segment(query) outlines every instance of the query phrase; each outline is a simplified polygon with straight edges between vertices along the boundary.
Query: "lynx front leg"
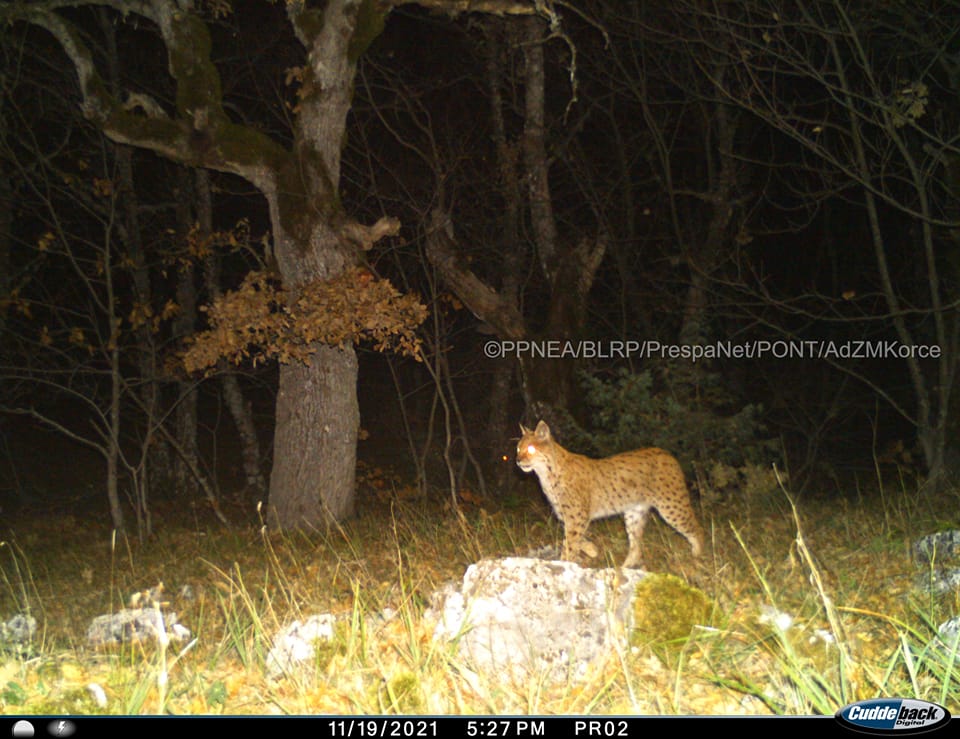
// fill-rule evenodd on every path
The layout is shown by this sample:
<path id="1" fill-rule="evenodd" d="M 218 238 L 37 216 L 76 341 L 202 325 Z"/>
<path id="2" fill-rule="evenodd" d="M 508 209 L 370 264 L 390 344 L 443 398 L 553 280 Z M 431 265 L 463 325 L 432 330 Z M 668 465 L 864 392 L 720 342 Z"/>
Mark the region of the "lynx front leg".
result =
<path id="1" fill-rule="evenodd" d="M 589 524 L 589 517 L 577 508 L 566 511 L 563 521 L 564 531 L 564 540 L 561 555 L 562 560 L 575 562 L 579 553 L 583 552 L 590 556 L 591 549 L 595 556 L 597 552 L 596 547 L 583 537 Z"/>
<path id="2" fill-rule="evenodd" d="M 632 568 L 640 566 L 642 562 L 641 544 L 644 530 L 650 511 L 650 505 L 641 505 L 627 510 L 623 515 L 629 543 L 629 549 L 628 554 L 622 566 L 626 568 Z"/>

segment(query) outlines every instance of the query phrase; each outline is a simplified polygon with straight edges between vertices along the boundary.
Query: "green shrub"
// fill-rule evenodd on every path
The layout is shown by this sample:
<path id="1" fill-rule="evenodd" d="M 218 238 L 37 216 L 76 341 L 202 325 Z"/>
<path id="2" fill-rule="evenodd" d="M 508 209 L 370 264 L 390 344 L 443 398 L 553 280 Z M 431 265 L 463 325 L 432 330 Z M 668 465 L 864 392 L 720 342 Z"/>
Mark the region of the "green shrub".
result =
<path id="1" fill-rule="evenodd" d="M 761 418 L 761 405 L 748 404 L 736 409 L 736 403 L 717 386 L 697 398 L 685 399 L 671 394 L 667 388 L 656 393 L 650 371 L 636 373 L 620 368 L 609 377 L 581 373 L 580 380 L 590 424 L 586 430 L 570 420 L 564 426 L 564 444 L 577 451 L 598 456 L 604 456 L 639 447 L 658 446 L 668 450 L 680 460 L 688 476 L 693 476 L 695 466 L 705 471 L 718 488 L 733 484 L 743 485 L 744 477 L 755 476 L 757 468 L 768 472 L 778 457 L 778 441 L 769 438 Z M 719 471 L 723 479 L 712 480 L 714 470 Z M 776 482 L 770 475 L 769 482 L 773 486 Z"/>

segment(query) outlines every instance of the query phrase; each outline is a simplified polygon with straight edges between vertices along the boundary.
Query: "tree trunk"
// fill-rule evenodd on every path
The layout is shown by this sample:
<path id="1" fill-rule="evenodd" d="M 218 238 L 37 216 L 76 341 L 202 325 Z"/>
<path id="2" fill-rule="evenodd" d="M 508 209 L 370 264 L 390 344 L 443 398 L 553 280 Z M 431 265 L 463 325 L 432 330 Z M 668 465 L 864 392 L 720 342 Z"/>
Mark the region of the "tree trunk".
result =
<path id="1" fill-rule="evenodd" d="M 193 473 L 198 467 L 197 430 L 198 417 L 196 384 L 191 380 L 176 382 L 178 396 L 175 415 L 175 437 L 181 452 L 175 456 L 172 475 L 176 491 L 180 494 L 192 499 L 199 492 L 199 484 Z M 173 323 L 174 340 L 181 341 L 196 331 L 197 299 L 195 280 L 195 271 L 192 260 L 182 260 L 177 276 L 176 295 L 179 311 Z M 178 172 L 179 179 L 176 210 L 178 241 L 184 245 L 194 222 L 194 192 L 191 169 L 180 168 Z"/>
<path id="2" fill-rule="evenodd" d="M 522 194 L 518 152 L 519 147 L 509 141 L 503 111 L 505 107 L 501 90 L 505 75 L 504 66 L 505 42 L 513 44 L 517 41 L 516 24 L 502 19 L 491 18 L 487 23 L 487 37 L 489 41 L 486 70 L 500 190 L 503 206 L 502 226 L 503 262 L 500 294 L 503 300 L 519 308 L 520 284 L 524 261 L 528 258 L 528 250 L 521 236 Z M 510 493 L 518 478 L 514 464 L 504 464 L 503 455 L 512 452 L 504 441 L 517 432 L 515 419 L 510 419 L 510 401 L 516 369 L 516 360 L 508 357 L 495 359 L 491 380 L 490 407 L 487 427 L 489 458 L 494 472 L 494 486 L 500 494 Z"/>
<path id="3" fill-rule="evenodd" d="M 523 141 L 524 163 L 528 187 L 528 197 L 537 254 L 550 286 L 550 303 L 545 332 L 546 339 L 566 341 L 577 339 L 585 318 L 587 297 L 605 248 L 603 241 L 559 245 L 549 178 L 549 158 L 547 152 L 545 103 L 546 89 L 543 46 L 548 38 L 548 27 L 543 19 L 536 17 L 524 18 L 524 71 L 525 111 Z M 528 424 L 543 419 L 555 425 L 561 420 L 557 413 L 568 408 L 574 385 L 574 362 L 565 358 L 535 356 L 527 354 L 521 361 Z"/>
<path id="4" fill-rule="evenodd" d="M 683 317 L 678 336 L 678 343 L 685 345 L 699 345 L 710 340 L 712 332 L 708 288 L 729 248 L 737 214 L 737 199 L 741 196 L 740 165 L 734 154 L 737 130 L 742 116 L 724 102 L 704 103 L 701 121 L 707 144 L 706 185 L 704 200 L 710 204 L 707 221 L 703 234 L 689 233 L 682 234 L 682 242 L 688 245 L 687 263 L 690 269 L 689 283 L 683 306 Z M 696 403 L 711 367 L 708 361 L 691 362 L 683 359 L 671 363 L 672 391 Z M 724 65 L 717 65 L 713 77 L 722 81 L 724 77 Z"/>
<path id="5" fill-rule="evenodd" d="M 245 400 L 238 379 L 226 361 L 220 360 L 217 374 L 224 400 L 238 433 L 241 449 L 241 462 L 244 473 L 245 490 L 252 492 L 259 501 L 267 491 L 261 464 L 260 446 L 251 404 Z M 213 207 L 209 171 L 197 168 L 194 172 L 194 188 L 196 196 L 197 221 L 201 236 L 210 236 L 213 231 Z M 205 258 L 203 266 L 203 279 L 208 297 L 212 301 L 219 299 L 224 292 L 221 285 L 220 256 L 212 251 Z"/>
<path id="6" fill-rule="evenodd" d="M 276 412 L 275 457 L 270 482 L 271 498 L 269 521 L 284 526 L 329 520 L 341 520 L 353 514 L 356 443 L 359 420 L 359 407 L 356 394 L 357 360 L 353 347 L 337 348 L 322 346 L 309 365 L 289 364 L 281 366 Z M 274 497 L 275 491 L 285 491 L 285 495 Z"/>
<path id="7" fill-rule="evenodd" d="M 546 148 L 545 107 L 545 78 L 543 46 L 546 42 L 546 24 L 541 18 L 531 17 L 523 20 L 525 32 L 524 73 L 525 93 L 523 147 L 531 220 L 542 270 L 552 282 L 559 267 L 557 251 L 557 235 L 549 177 L 549 164 Z"/>
<path id="8" fill-rule="evenodd" d="M 296 300 L 299 287 L 317 279 L 331 279 L 357 263 L 358 247 L 341 236 L 340 228 L 346 220 L 339 203 L 340 165 L 348 112 L 351 106 L 357 57 L 379 32 L 386 12 L 367 0 L 361 4 L 349 0 L 329 0 L 322 9 L 322 26 L 317 30 L 315 12 L 289 5 L 297 35 L 308 49 L 294 135 L 294 160 L 278 171 L 274 190 L 266 193 L 270 204 L 276 262 L 291 301 Z M 279 529 L 344 519 L 354 509 L 356 448 L 359 429 L 359 406 L 357 396 L 357 358 L 352 346 L 334 347 L 320 345 L 307 365 L 281 364 L 276 413 L 273 466 L 270 481 L 268 521 Z"/>
<path id="9" fill-rule="evenodd" d="M 153 292 L 149 268 L 147 264 L 139 213 L 139 201 L 136 190 L 132 146 L 117 144 L 114 148 L 117 167 L 117 183 L 118 202 L 121 210 L 122 242 L 126 248 L 134 290 L 134 304 L 133 314 L 141 316 L 140 324 L 133 327 L 137 342 L 137 357 L 140 376 L 140 392 L 143 408 L 146 412 L 146 438 L 152 438 L 153 424 L 160 423 L 160 389 L 158 375 L 157 349 L 153 334 Z M 164 442 L 155 439 L 154 443 L 146 445 L 141 450 L 140 472 L 134 493 L 145 513 L 151 493 L 152 469 L 154 464 L 159 471 L 169 471 L 169 451 Z M 121 92 L 120 75 L 120 60 L 116 40 L 116 29 L 104 8 L 98 8 L 98 20 L 106 41 L 106 61 L 111 94 L 117 95 Z"/>
<path id="10" fill-rule="evenodd" d="M 568 301 L 576 299 L 576 295 L 568 292 L 561 276 L 564 272 L 557 250 L 557 231 L 553 212 L 546 142 L 545 117 L 545 78 L 543 46 L 546 42 L 546 24 L 541 18 L 524 18 L 524 115 L 523 150 L 532 228 L 541 267 L 551 286 L 550 307 L 545 334 L 548 339 L 570 339 L 573 330 L 570 320 L 576 312 L 567 310 Z M 556 411 L 567 408 L 573 381 L 573 363 L 562 359 L 526 355 L 520 359 L 526 405 L 526 422 L 531 424 L 542 419 L 557 426 Z"/>
<path id="11" fill-rule="evenodd" d="M 120 329 L 122 322 L 116 312 L 117 301 L 114 286 L 114 270 L 111 250 L 106 244 L 103 250 L 104 276 L 107 299 L 105 304 L 110 311 L 108 315 L 110 331 L 107 343 L 110 366 L 110 409 L 107 415 L 108 425 L 105 442 L 106 451 L 107 473 L 106 487 L 113 528 L 117 533 L 126 534 L 126 527 L 119 492 L 120 435 L 121 417 L 120 410 L 122 381 L 120 359 Z"/>
<path id="12" fill-rule="evenodd" d="M 241 461 L 244 474 L 245 491 L 254 495 L 258 500 L 268 491 L 261 466 L 261 457 L 259 441 L 251 403 L 245 400 L 237 376 L 229 371 L 225 362 L 221 365 L 220 383 L 225 403 L 237 429 L 241 445 Z"/>
<path id="13" fill-rule="evenodd" d="M 13 218 L 12 208 L 13 198 L 13 193 L 8 176 L 3 167 L 4 162 L 0 158 L 0 307 L 0 335 L 2 335 L 6 325 L 7 302 L 12 287 L 10 253 Z M 4 127 L 5 122 L 2 110 L 0 110 L 0 141 L 5 135 Z"/>

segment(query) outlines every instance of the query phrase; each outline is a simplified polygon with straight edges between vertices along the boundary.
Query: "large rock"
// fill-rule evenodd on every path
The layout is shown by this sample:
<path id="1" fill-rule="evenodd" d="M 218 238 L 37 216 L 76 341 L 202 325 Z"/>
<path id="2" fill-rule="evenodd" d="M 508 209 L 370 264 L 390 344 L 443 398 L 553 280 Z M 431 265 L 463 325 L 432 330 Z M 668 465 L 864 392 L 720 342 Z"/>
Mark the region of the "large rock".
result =
<path id="1" fill-rule="evenodd" d="M 954 529 L 925 536 L 913 543 L 913 553 L 920 572 L 917 581 L 917 587 L 922 590 L 936 594 L 942 594 L 960 589 L 960 530 Z"/>
<path id="2" fill-rule="evenodd" d="M 164 612 L 157 608 L 137 608 L 135 609 L 121 609 L 115 613 L 98 616 L 93 619 L 88 627 L 87 638 L 88 643 L 97 647 L 112 644 L 133 643 L 143 641 L 158 641 L 164 639 L 181 642 L 190 638 L 190 631 L 177 622 L 177 614 L 172 612 Z"/>
<path id="3" fill-rule="evenodd" d="M 632 616 L 631 602 L 635 585 L 646 573 L 629 569 L 584 569 L 573 563 L 526 558 L 508 558 L 497 560 L 484 560 L 468 567 L 460 587 L 449 586 L 437 594 L 434 616 L 437 620 L 433 638 L 456 641 L 459 656 L 471 669 L 517 680 L 537 676 L 553 681 L 581 680 L 618 650 L 625 649 Z"/>
<path id="4" fill-rule="evenodd" d="M 316 645 L 333 641 L 335 634 L 336 617 L 331 614 L 311 615 L 302 623 L 298 620 L 288 625 L 272 639 L 273 644 L 267 656 L 266 662 L 268 677 L 275 678 L 293 671 L 302 665 L 312 663 L 316 652 Z"/>

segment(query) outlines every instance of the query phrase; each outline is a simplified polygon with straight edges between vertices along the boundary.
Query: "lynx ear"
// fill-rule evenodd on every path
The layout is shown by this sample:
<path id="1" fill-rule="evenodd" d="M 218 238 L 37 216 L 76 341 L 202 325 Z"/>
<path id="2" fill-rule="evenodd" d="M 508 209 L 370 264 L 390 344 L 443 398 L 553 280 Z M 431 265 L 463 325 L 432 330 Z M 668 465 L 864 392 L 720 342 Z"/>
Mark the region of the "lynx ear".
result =
<path id="1" fill-rule="evenodd" d="M 540 420 L 537 425 L 535 432 L 537 437 L 541 439 L 548 439 L 552 436 L 548 425 L 542 420 Z"/>
<path id="2" fill-rule="evenodd" d="M 522 423 L 520 424 L 519 424 L 521 431 L 521 435 L 525 435 L 531 432 L 529 431 L 531 430 L 527 429 Z"/>

